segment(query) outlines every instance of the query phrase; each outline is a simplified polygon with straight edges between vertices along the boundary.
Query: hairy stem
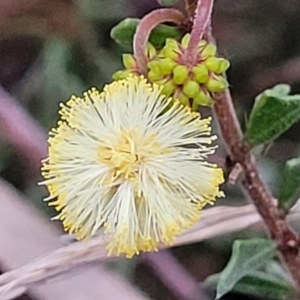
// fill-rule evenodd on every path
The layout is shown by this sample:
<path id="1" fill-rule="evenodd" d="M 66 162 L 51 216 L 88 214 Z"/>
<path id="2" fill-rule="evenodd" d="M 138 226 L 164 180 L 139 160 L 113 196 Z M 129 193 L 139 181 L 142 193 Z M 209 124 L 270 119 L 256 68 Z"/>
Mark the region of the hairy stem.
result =
<path id="1" fill-rule="evenodd" d="M 253 157 L 250 152 L 250 147 L 244 139 L 235 111 L 229 89 L 215 95 L 215 103 L 214 107 L 221 131 L 228 148 L 232 161 L 241 165 L 245 173 L 244 186 L 256 207 L 257 210 L 263 219 L 271 238 L 277 242 L 280 253 L 290 272 L 299 291 L 300 291 L 300 266 L 299 243 L 299 237 L 289 227 L 284 216 L 277 207 L 272 196 L 265 186 L 261 179 Z M 209 43 L 216 43 L 211 31 L 210 20 L 212 9 L 213 0 L 203 0 L 202 3 L 198 0 L 194 24 L 189 45 L 190 49 L 190 54 L 197 50 L 198 42 L 206 30 L 205 35 Z"/>
<path id="2" fill-rule="evenodd" d="M 164 22 L 172 22 L 176 24 L 181 24 L 185 17 L 179 10 L 173 9 L 169 9 L 158 9 L 153 11 L 145 16 L 141 21 L 137 28 L 133 41 L 133 49 L 134 55 L 136 59 L 138 68 L 141 74 L 146 75 L 147 71 L 147 65 L 148 61 L 145 50 L 148 39 L 151 32 L 156 26 Z"/>
<path id="3" fill-rule="evenodd" d="M 233 106 L 231 96 L 228 90 L 215 96 L 216 100 L 214 108 L 219 122 L 221 131 L 225 141 L 227 143 L 232 160 L 241 164 L 245 173 L 244 185 L 256 208 L 263 219 L 266 226 L 272 239 L 278 243 L 278 248 L 299 290 L 300 288 L 300 259 L 298 247 L 298 236 L 289 228 L 284 216 L 278 209 L 272 196 L 265 186 L 260 177 L 253 157 L 249 152 L 249 147 L 243 139 L 238 121 Z"/>
<path id="4" fill-rule="evenodd" d="M 196 6 L 195 16 L 192 29 L 191 36 L 189 43 L 184 55 L 184 60 L 189 64 L 190 64 L 194 65 L 197 57 L 197 52 L 198 45 L 201 39 L 202 39 L 206 29 L 209 24 L 212 12 L 214 2 L 212 1 L 214 0 L 198 0 L 197 7 Z"/>

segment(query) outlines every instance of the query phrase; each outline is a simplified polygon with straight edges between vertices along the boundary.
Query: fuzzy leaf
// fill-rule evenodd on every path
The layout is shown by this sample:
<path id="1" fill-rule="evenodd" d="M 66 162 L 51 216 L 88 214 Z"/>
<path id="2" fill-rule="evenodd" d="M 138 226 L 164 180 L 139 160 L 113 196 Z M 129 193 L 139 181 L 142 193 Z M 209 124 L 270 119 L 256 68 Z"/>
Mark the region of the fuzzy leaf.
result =
<path id="1" fill-rule="evenodd" d="M 111 36 L 117 43 L 126 48 L 132 48 L 133 37 L 140 20 L 132 18 L 127 18 L 114 27 L 111 31 Z M 158 49 L 163 47 L 167 38 L 173 38 L 179 40 L 184 35 L 175 27 L 162 24 L 156 27 L 151 33 L 149 38 L 149 42 L 153 44 L 154 47 Z"/>
<path id="2" fill-rule="evenodd" d="M 294 205 L 299 198 L 300 196 L 300 158 L 295 158 L 286 162 L 282 177 L 282 181 L 279 190 L 279 206 L 287 212 L 288 212 L 290 208 Z"/>
<path id="3" fill-rule="evenodd" d="M 275 255 L 276 247 L 275 243 L 271 240 L 256 238 L 257 239 L 245 240 L 236 240 L 233 245 L 233 250 L 232 255 L 228 264 L 222 272 L 220 276 L 219 281 L 217 285 L 217 299 L 218 299 L 233 289 L 237 282 L 254 271 L 256 271 L 265 264 L 266 261 L 270 259 Z"/>
<path id="4" fill-rule="evenodd" d="M 260 298 L 267 299 L 277 300 L 292 299 L 295 295 L 295 291 L 292 286 L 291 283 L 283 278 L 279 278 L 263 271 L 254 271 L 239 280 L 233 288 L 232 291 L 233 292 L 249 295 L 256 296 Z M 219 274 L 214 274 L 206 279 L 205 283 L 212 287 L 216 286 L 219 280 L 220 276 Z"/>
<path id="5" fill-rule="evenodd" d="M 234 291 L 242 293 L 247 294 L 253 295 L 264 299 L 281 300 L 290 299 L 296 293 L 292 287 L 289 283 L 285 281 L 281 281 L 275 278 L 271 275 L 263 272 L 258 271 L 250 274 L 241 279 L 235 286 Z"/>
<path id="6" fill-rule="evenodd" d="M 250 115 L 246 133 L 246 137 L 250 144 L 255 145 L 269 142 L 276 138 L 290 127 L 297 121 L 300 119 L 300 95 L 288 95 L 291 88 L 287 85 L 280 84 L 269 90 L 267 90 L 257 96 L 254 106 Z"/>

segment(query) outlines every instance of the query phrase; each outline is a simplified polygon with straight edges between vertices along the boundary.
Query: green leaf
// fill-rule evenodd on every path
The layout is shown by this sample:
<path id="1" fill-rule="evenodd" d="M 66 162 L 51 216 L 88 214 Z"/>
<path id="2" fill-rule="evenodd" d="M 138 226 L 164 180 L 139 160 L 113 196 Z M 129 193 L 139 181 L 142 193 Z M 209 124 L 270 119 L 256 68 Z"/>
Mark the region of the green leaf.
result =
<path id="1" fill-rule="evenodd" d="M 291 90 L 291 87 L 289 85 L 285 84 L 277 84 L 277 85 L 272 88 L 272 89 L 264 91 L 271 94 L 273 93 L 275 97 L 276 96 L 285 96 L 289 94 Z"/>
<path id="2" fill-rule="evenodd" d="M 287 95 L 290 91 L 290 87 L 287 85 L 280 84 L 269 90 L 265 91 L 256 97 L 255 103 L 249 118 L 249 122 L 247 126 L 246 137 L 250 144 L 255 145 L 269 142 L 276 138 L 290 127 L 297 121 L 300 119 L 300 95 Z"/>
<path id="3" fill-rule="evenodd" d="M 278 280 L 271 275 L 266 273 L 257 271 L 251 274 L 247 275 L 238 282 L 235 287 L 234 291 L 246 294 L 250 294 L 256 296 L 266 299 L 280 300 L 289 299 L 295 294 L 293 287 L 287 282 Z"/>
<path id="4" fill-rule="evenodd" d="M 171 6 L 177 3 L 179 1 L 177 0 L 157 0 L 158 3 L 163 6 Z"/>
<path id="5" fill-rule="evenodd" d="M 217 285 L 217 299 L 232 290 L 239 280 L 257 270 L 265 264 L 267 260 L 271 259 L 275 255 L 276 251 L 276 246 L 274 242 L 270 240 L 264 239 L 252 239 L 250 240 L 236 240 L 233 245 L 233 250 L 232 255 L 228 264 L 222 272 L 220 276 L 219 281 Z"/>
<path id="6" fill-rule="evenodd" d="M 295 291 L 292 286 L 288 281 L 274 277 L 273 275 L 265 272 L 259 271 L 254 271 L 244 277 L 238 281 L 232 290 L 234 292 L 256 296 L 260 298 L 266 299 L 279 300 L 291 299 L 295 295 Z M 209 277 L 205 282 L 211 286 L 215 286 L 218 282 L 220 275 L 216 274 Z"/>
<path id="7" fill-rule="evenodd" d="M 140 20 L 132 18 L 127 18 L 114 27 L 111 31 L 111 37 L 119 44 L 127 48 L 132 48 L 132 43 L 135 32 Z M 176 27 L 161 24 L 154 29 L 150 35 L 149 40 L 153 45 L 154 47 L 158 49 L 163 47 L 167 38 L 173 38 L 177 40 L 181 39 L 183 33 L 179 31 Z"/>
<path id="8" fill-rule="evenodd" d="M 278 201 L 279 199 L 279 206 L 287 212 L 288 212 L 291 207 L 296 203 L 300 196 L 300 158 L 295 158 L 286 162 L 285 167 L 283 171 L 281 184 L 279 190 Z"/>

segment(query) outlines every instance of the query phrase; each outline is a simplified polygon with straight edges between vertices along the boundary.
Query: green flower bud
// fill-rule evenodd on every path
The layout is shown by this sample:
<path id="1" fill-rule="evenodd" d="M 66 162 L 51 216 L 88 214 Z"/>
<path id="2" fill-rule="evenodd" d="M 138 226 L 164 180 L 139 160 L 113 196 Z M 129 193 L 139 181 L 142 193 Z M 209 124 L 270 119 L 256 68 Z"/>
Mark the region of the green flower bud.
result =
<path id="1" fill-rule="evenodd" d="M 181 41 L 181 44 L 183 48 L 187 48 L 188 45 L 190 40 L 190 34 L 186 34 L 186 36 L 185 34 Z"/>
<path id="2" fill-rule="evenodd" d="M 157 60 L 153 60 L 149 62 L 148 63 L 147 65 L 150 70 L 153 71 L 158 74 L 161 74 L 160 68 L 159 66 L 159 62 Z"/>
<path id="3" fill-rule="evenodd" d="M 173 60 L 178 58 L 180 50 L 179 51 L 179 46 L 177 42 L 173 39 L 170 39 L 170 38 L 166 40 L 166 44 L 164 48 L 161 50 L 160 54 L 161 56 L 173 59 Z"/>
<path id="4" fill-rule="evenodd" d="M 160 74 L 161 73 L 163 75 L 167 75 L 171 74 L 173 70 L 177 63 L 170 58 L 166 58 L 159 61 Z"/>
<path id="5" fill-rule="evenodd" d="M 230 64 L 226 59 L 213 57 L 209 57 L 208 59 L 204 61 L 204 63 L 209 70 L 215 73 L 220 74 L 226 71 L 228 68 Z"/>
<path id="6" fill-rule="evenodd" d="M 179 46 L 177 41 L 171 38 L 167 38 L 166 41 L 166 42 L 165 46 L 173 49 L 179 51 Z"/>
<path id="7" fill-rule="evenodd" d="M 148 77 L 149 81 L 154 82 L 161 79 L 162 77 L 162 75 L 155 72 L 156 71 L 150 70 L 148 73 Z"/>
<path id="8" fill-rule="evenodd" d="M 202 39 L 199 43 L 199 48 L 202 49 L 208 44 L 207 41 L 203 40 Z"/>
<path id="9" fill-rule="evenodd" d="M 193 98 L 199 91 L 199 84 L 195 81 L 191 81 L 193 80 L 189 81 L 184 85 L 183 90 L 183 91 L 188 97 Z"/>
<path id="10" fill-rule="evenodd" d="M 116 72 L 115 72 L 112 77 L 113 77 L 114 80 L 121 80 L 127 78 L 128 75 L 132 74 L 132 71 L 130 70 L 120 70 Z"/>
<path id="11" fill-rule="evenodd" d="M 178 96 L 178 99 L 182 104 L 186 106 L 190 106 L 189 97 L 188 97 L 182 93 Z"/>
<path id="12" fill-rule="evenodd" d="M 163 87 L 162 91 L 160 92 L 163 94 L 167 96 L 169 96 L 174 93 L 176 86 L 173 82 L 169 80 L 170 81 L 168 81 L 162 85 Z"/>
<path id="13" fill-rule="evenodd" d="M 187 67 L 182 65 L 177 65 L 173 70 L 173 80 L 175 84 L 179 85 L 184 83 L 188 76 L 188 69 Z"/>
<path id="14" fill-rule="evenodd" d="M 226 80 L 222 77 L 218 76 L 219 77 L 209 79 L 207 83 L 206 84 L 207 89 L 211 92 L 220 92 L 224 90 L 228 87 L 228 84 Z"/>
<path id="15" fill-rule="evenodd" d="M 171 60 L 176 60 L 179 56 L 179 51 L 176 50 L 176 49 L 168 47 L 165 47 L 161 52 L 162 56 L 168 58 L 173 59 Z"/>
<path id="16" fill-rule="evenodd" d="M 193 72 L 195 76 L 195 78 L 199 83 L 203 83 L 207 82 L 207 81 L 209 77 L 208 70 L 205 65 L 201 64 L 199 64 L 193 68 Z"/>
<path id="17" fill-rule="evenodd" d="M 211 106 L 213 105 L 213 101 L 211 97 L 207 94 L 205 93 L 201 90 L 200 89 L 199 93 L 196 94 L 193 99 L 194 99 L 194 102 L 198 104 L 196 105 L 207 106 Z"/>
<path id="18" fill-rule="evenodd" d="M 197 111 L 198 107 L 198 104 L 194 101 L 193 100 L 191 110 L 193 111 Z"/>
<path id="19" fill-rule="evenodd" d="M 205 48 L 203 50 L 201 54 L 202 58 L 206 58 L 211 57 L 216 55 L 216 50 L 217 52 L 216 46 L 212 44 L 207 44 Z"/>
<path id="20" fill-rule="evenodd" d="M 153 59 L 156 55 L 156 50 L 154 46 L 149 42 L 147 42 L 146 49 L 146 54 L 148 58 Z"/>
<path id="21" fill-rule="evenodd" d="M 163 85 L 167 83 L 169 81 L 168 78 L 162 78 L 160 79 L 155 81 L 155 83 L 159 85 Z"/>
<path id="22" fill-rule="evenodd" d="M 133 69 L 135 67 L 136 63 L 134 58 L 133 55 L 129 54 L 123 54 L 122 57 L 123 64 L 126 69 Z"/>

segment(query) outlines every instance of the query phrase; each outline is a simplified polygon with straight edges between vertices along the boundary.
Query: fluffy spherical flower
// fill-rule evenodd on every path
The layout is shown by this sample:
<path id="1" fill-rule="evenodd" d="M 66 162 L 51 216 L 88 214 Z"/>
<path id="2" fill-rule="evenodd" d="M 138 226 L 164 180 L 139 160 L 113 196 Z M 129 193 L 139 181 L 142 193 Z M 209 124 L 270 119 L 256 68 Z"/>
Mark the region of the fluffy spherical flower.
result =
<path id="1" fill-rule="evenodd" d="M 66 230 L 74 234 L 79 239 L 90 237 L 103 227 L 108 238 L 107 252 L 114 255 L 125 254 L 129 257 L 139 252 L 156 250 L 159 243 L 170 244 L 178 234 L 195 223 L 199 219 L 201 208 L 208 203 L 212 203 L 216 197 L 222 196 L 219 186 L 223 181 L 223 171 L 215 165 L 207 162 L 207 157 L 215 151 L 211 144 L 214 139 L 210 133 L 210 119 L 200 119 L 199 115 L 180 103 L 162 95 L 158 85 L 148 83 L 142 77 L 129 77 L 126 79 L 111 83 L 100 93 L 94 88 L 85 93 L 82 99 L 74 96 L 60 109 L 61 119 L 58 124 L 50 133 L 48 158 L 43 161 L 42 173 L 50 194 L 49 203 L 59 212 L 57 218 L 61 220 Z"/>

